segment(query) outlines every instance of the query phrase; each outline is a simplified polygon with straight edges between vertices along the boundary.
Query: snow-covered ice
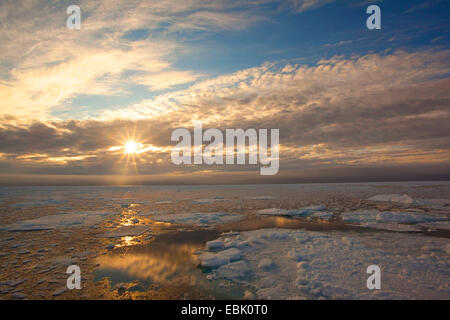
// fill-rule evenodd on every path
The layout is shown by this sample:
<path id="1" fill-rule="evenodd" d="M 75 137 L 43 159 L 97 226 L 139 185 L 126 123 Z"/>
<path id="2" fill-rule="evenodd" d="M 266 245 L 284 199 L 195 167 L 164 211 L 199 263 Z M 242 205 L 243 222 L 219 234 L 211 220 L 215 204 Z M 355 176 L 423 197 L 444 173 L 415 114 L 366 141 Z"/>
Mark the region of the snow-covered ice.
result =
<path id="1" fill-rule="evenodd" d="M 248 199 L 255 200 L 272 200 L 276 199 L 275 197 L 271 196 L 257 196 L 253 197 L 248 197 Z"/>
<path id="2" fill-rule="evenodd" d="M 78 212 L 62 214 L 57 214 L 45 216 L 36 219 L 19 221 L 12 224 L 6 227 L 6 230 L 13 231 L 26 231 L 43 230 L 59 228 L 66 228 L 82 226 L 87 227 L 95 225 L 99 223 L 112 214 L 111 212 L 97 211 L 89 211 L 85 212 Z"/>
<path id="3" fill-rule="evenodd" d="M 381 195 L 376 195 L 367 199 L 368 201 L 387 202 L 398 203 L 402 204 L 415 205 L 430 207 L 440 209 L 450 209 L 450 199 L 412 199 L 409 195 L 405 194 L 379 194 Z"/>
<path id="4" fill-rule="evenodd" d="M 234 281 L 254 293 L 258 299 L 295 299 L 300 298 L 319 299 L 323 298 L 334 299 L 374 299 L 378 298 L 391 299 L 450 298 L 450 290 L 448 280 L 449 249 L 448 239 L 432 238 L 417 234 L 386 233 L 366 234 L 335 232 L 326 234 L 317 232 L 280 229 L 262 229 L 258 230 L 223 235 L 217 240 L 225 242 L 241 242 L 246 241 L 249 245 L 239 248 L 239 253 L 234 262 L 226 258 L 226 253 L 229 249 L 217 252 L 205 252 L 199 256 L 202 265 L 212 267 L 206 278 L 212 280 L 228 279 Z M 367 275 L 366 268 L 373 264 L 379 265 L 382 271 L 382 290 L 368 290 L 366 286 Z"/>
<path id="5" fill-rule="evenodd" d="M 390 202 L 408 204 L 412 204 L 416 203 L 415 200 L 406 194 L 400 195 L 402 194 L 379 194 L 381 195 L 376 195 L 368 199 L 370 201 Z"/>
<path id="6" fill-rule="evenodd" d="M 12 206 L 21 208 L 32 207 L 55 205 L 58 205 L 66 202 L 66 200 L 46 199 L 41 199 L 43 200 L 37 200 L 24 202 L 20 202 L 13 204 L 15 205 Z"/>
<path id="7" fill-rule="evenodd" d="M 225 246 L 224 242 L 219 240 L 214 240 L 206 243 L 208 249 L 223 249 Z"/>
<path id="8" fill-rule="evenodd" d="M 321 211 L 326 210 L 326 206 L 324 205 L 316 205 L 298 209 L 291 209 L 289 210 L 277 208 L 271 208 L 259 210 L 256 212 L 259 214 L 266 215 L 289 216 L 305 216 L 314 215 L 318 212 Z M 321 214 L 324 216 L 329 216 L 330 212 L 326 214 Z M 320 213 L 316 217 L 320 218 Z"/>
<path id="9" fill-rule="evenodd" d="M 450 220 L 446 220 L 448 221 L 439 221 L 422 223 L 418 224 L 418 226 L 431 229 L 433 230 L 437 229 L 444 230 L 450 230 Z"/>
<path id="10" fill-rule="evenodd" d="M 439 216 L 420 212 L 399 212 L 381 211 L 374 209 L 362 210 L 343 213 L 342 218 L 345 222 L 368 228 L 385 230 L 402 232 L 421 231 L 422 223 L 437 222 L 449 220 L 449 218 L 445 216 Z"/>
<path id="11" fill-rule="evenodd" d="M 234 248 L 230 248 L 230 249 L 225 250 L 215 253 L 205 252 L 207 253 L 201 254 L 199 258 L 203 267 L 217 267 L 239 259 L 241 258 L 241 253 L 238 249 Z"/>
<path id="12" fill-rule="evenodd" d="M 421 225 L 413 224 L 409 224 L 391 223 L 387 223 L 368 222 L 364 222 L 357 224 L 358 225 L 356 226 L 374 229 L 390 231 L 403 232 L 418 232 L 422 230 L 420 226 Z"/>
<path id="13" fill-rule="evenodd" d="M 200 199 L 192 200 L 193 205 L 194 204 L 210 204 L 219 201 L 223 201 L 226 199 L 219 197 L 215 197 L 217 198 L 213 198 L 207 199 L 209 198 L 202 199 Z"/>
<path id="14" fill-rule="evenodd" d="M 333 213 L 328 211 L 317 211 L 312 214 L 311 217 L 319 219 L 328 220 L 329 220 L 333 217 Z"/>
<path id="15" fill-rule="evenodd" d="M 236 221 L 244 218 L 245 216 L 241 215 L 223 212 L 214 212 L 210 213 L 191 213 L 169 214 L 156 214 L 151 218 L 156 221 L 167 222 L 177 224 L 185 224 L 201 226 L 208 226 L 221 224 Z"/>
<path id="16" fill-rule="evenodd" d="M 343 213 L 342 217 L 344 221 L 352 223 L 366 223 L 370 222 L 387 223 L 415 223 L 426 222 L 441 221 L 448 220 L 448 218 L 443 216 L 432 215 L 427 213 L 407 212 L 401 212 L 381 211 L 374 209 L 370 209 L 368 210 L 360 210 L 351 212 L 347 212 Z"/>

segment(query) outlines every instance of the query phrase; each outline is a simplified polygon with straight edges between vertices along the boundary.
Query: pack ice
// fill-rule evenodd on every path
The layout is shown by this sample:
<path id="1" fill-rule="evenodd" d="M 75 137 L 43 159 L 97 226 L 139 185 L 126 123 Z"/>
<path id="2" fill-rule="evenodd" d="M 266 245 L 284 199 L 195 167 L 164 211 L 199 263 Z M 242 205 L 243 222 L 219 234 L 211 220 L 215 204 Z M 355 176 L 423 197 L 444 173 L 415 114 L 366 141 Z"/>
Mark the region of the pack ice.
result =
<path id="1" fill-rule="evenodd" d="M 15 223 L 6 227 L 6 230 L 11 231 L 26 231 L 43 230 L 59 228 L 65 228 L 83 226 L 93 226 L 99 223 L 112 214 L 111 212 L 97 211 L 89 211 L 85 212 L 79 212 L 60 214 L 51 215 L 40 217 L 36 219 L 27 220 L 15 222 Z"/>
<path id="2" fill-rule="evenodd" d="M 384 232 L 371 234 L 333 232 L 327 234 L 309 231 L 290 230 L 273 228 L 225 234 L 207 245 L 204 252 L 199 256 L 200 264 L 206 268 L 207 278 L 213 281 L 229 280 L 239 285 L 259 299 L 420 299 L 431 298 L 446 299 L 450 298 L 450 292 L 448 280 L 448 269 L 450 246 L 447 239 L 423 236 L 418 234 L 388 233 Z M 368 290 L 366 286 L 367 274 L 367 267 L 374 264 L 379 265 L 382 272 L 382 290 Z"/>
<path id="3" fill-rule="evenodd" d="M 222 212 L 214 212 L 210 213 L 191 213 L 169 214 L 156 214 L 151 218 L 156 221 L 167 222 L 177 224 L 185 224 L 201 226 L 209 226 L 221 224 L 235 221 L 245 218 L 241 215 Z"/>

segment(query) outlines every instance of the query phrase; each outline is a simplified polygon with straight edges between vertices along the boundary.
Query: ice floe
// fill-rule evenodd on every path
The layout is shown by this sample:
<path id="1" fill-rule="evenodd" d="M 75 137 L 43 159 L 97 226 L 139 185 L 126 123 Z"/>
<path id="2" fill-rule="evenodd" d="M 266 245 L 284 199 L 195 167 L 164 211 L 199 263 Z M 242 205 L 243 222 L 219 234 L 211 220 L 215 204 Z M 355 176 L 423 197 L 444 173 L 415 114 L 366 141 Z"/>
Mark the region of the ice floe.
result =
<path id="1" fill-rule="evenodd" d="M 210 204 L 218 201 L 222 201 L 226 200 L 222 197 L 216 197 L 215 198 L 207 199 L 209 198 L 202 199 L 200 199 L 192 200 L 193 205 L 194 204 Z"/>
<path id="2" fill-rule="evenodd" d="M 434 229 L 446 230 L 450 230 L 450 220 L 446 220 L 448 221 L 439 221 L 422 223 L 418 224 L 418 226 L 429 229 L 436 230 Z"/>
<path id="3" fill-rule="evenodd" d="M 241 257 L 241 253 L 238 249 L 234 248 L 231 248 L 226 250 L 215 253 L 211 253 L 209 252 L 202 254 L 199 258 L 203 267 L 215 267 L 226 264 L 232 261 L 239 260 Z"/>
<path id="4" fill-rule="evenodd" d="M 157 214 L 152 217 L 153 220 L 163 222 L 167 222 L 177 224 L 185 224 L 201 226 L 208 226 L 221 224 L 236 221 L 244 218 L 245 216 L 241 215 L 223 212 L 214 212 L 210 213 L 192 213 L 170 214 Z"/>
<path id="5" fill-rule="evenodd" d="M 299 209 L 289 209 L 271 208 L 259 210 L 256 212 L 259 214 L 265 215 L 294 216 L 307 216 L 312 215 L 318 218 L 322 215 L 322 217 L 327 217 L 331 218 L 332 214 L 333 213 L 325 213 L 314 215 L 318 212 L 321 211 L 326 210 L 326 206 L 324 205 L 317 205 L 315 206 L 311 206 Z"/>
<path id="6" fill-rule="evenodd" d="M 362 210 L 351 212 L 345 212 L 342 216 L 343 221 L 363 227 L 392 231 L 404 232 L 421 231 L 421 223 L 437 222 L 449 220 L 449 217 L 432 215 L 427 213 L 411 212 L 401 212 L 379 211 L 375 209 L 368 210 Z"/>
<path id="7" fill-rule="evenodd" d="M 15 299 L 23 299 L 27 297 L 27 295 L 20 292 L 16 292 L 12 294 L 12 297 Z"/>
<path id="8" fill-rule="evenodd" d="M 379 194 L 381 195 L 376 195 L 368 199 L 369 201 L 386 202 L 398 203 L 412 205 L 416 205 L 430 207 L 438 209 L 450 209 L 450 199 L 412 199 L 409 195 L 405 194 Z"/>
<path id="9" fill-rule="evenodd" d="M 257 196 L 253 197 L 248 197 L 248 199 L 255 200 L 272 200 L 276 199 L 275 197 L 271 196 Z"/>
<path id="10" fill-rule="evenodd" d="M 366 222 L 361 223 L 357 224 L 357 226 L 362 227 L 374 229 L 390 231 L 403 232 L 418 232 L 422 230 L 419 225 L 410 224 L 388 223 Z"/>
<path id="11" fill-rule="evenodd" d="M 260 269 L 267 270 L 271 269 L 274 265 L 274 263 L 272 259 L 268 258 L 264 258 L 259 262 L 258 266 Z"/>
<path id="12" fill-rule="evenodd" d="M 13 204 L 15 205 L 12 206 L 21 208 L 30 207 L 41 206 L 58 205 L 66 202 L 67 200 L 46 199 L 45 199 L 41 200 L 39 200 L 24 202 L 20 202 Z"/>
<path id="13" fill-rule="evenodd" d="M 351 212 L 347 212 L 343 213 L 342 217 L 344 221 L 354 223 L 366 223 L 370 222 L 389 223 L 413 223 L 428 222 L 448 220 L 447 217 L 438 216 L 425 213 L 409 212 L 401 212 L 381 211 L 374 209 L 370 209 L 368 210 L 360 210 Z"/>
<path id="14" fill-rule="evenodd" d="M 333 217 L 333 213 L 328 211 L 317 211 L 312 214 L 311 217 L 324 220 L 329 220 Z"/>
<path id="15" fill-rule="evenodd" d="M 417 202 L 412 198 L 406 194 L 400 195 L 402 194 L 379 194 L 381 195 L 376 195 L 368 199 L 369 201 L 390 202 L 408 204 L 413 204 Z"/>
<path id="16" fill-rule="evenodd" d="M 419 204 L 424 206 L 431 207 L 437 209 L 444 209 L 450 210 L 450 199 L 421 199 L 420 201 L 419 199 Z"/>
<path id="17" fill-rule="evenodd" d="M 448 280 L 449 247 L 447 239 L 430 237 L 417 234 L 385 233 L 365 234 L 336 232 L 330 233 L 281 229 L 263 229 L 230 234 L 222 234 L 216 241 L 238 244 L 245 241 L 248 246 L 243 246 L 231 253 L 229 249 L 206 248 L 203 254 L 199 255 L 201 265 L 207 267 L 207 278 L 214 281 L 224 279 L 234 281 L 255 298 L 266 299 L 391 299 L 450 298 L 450 290 Z M 382 290 L 368 290 L 366 286 L 367 275 L 366 271 L 367 267 L 374 264 L 379 265 L 382 271 Z"/>
<path id="18" fill-rule="evenodd" d="M 6 227 L 6 230 L 11 231 L 28 231 L 43 230 L 59 228 L 65 228 L 83 226 L 93 226 L 99 223 L 112 214 L 111 212 L 97 211 L 89 211 L 87 212 L 78 212 L 62 214 L 57 214 L 40 217 L 36 219 L 20 221 L 14 223 Z"/>

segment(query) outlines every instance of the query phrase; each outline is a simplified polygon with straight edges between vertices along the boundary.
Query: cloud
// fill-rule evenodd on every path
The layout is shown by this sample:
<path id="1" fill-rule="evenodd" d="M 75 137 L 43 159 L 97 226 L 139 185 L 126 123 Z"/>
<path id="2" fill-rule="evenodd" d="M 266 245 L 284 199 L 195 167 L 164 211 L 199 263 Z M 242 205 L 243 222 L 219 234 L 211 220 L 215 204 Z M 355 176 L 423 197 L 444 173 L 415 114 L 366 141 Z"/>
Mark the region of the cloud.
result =
<path id="1" fill-rule="evenodd" d="M 193 119 L 203 120 L 205 128 L 280 128 L 280 142 L 281 172 L 316 170 L 344 167 L 390 166 L 449 165 L 450 157 L 448 123 L 450 119 L 449 64 L 450 51 L 427 50 L 414 52 L 398 51 L 382 55 L 376 54 L 348 57 L 338 56 L 309 65 L 266 63 L 260 66 L 198 82 L 186 89 L 163 94 L 115 112 L 102 112 L 93 120 L 41 121 L 29 123 L 10 116 L 1 121 L 0 134 L 1 173 L 18 171 L 29 173 L 116 174 L 125 170 L 123 153 L 110 151 L 111 147 L 120 146 L 131 136 L 149 148 L 137 157 L 135 164 L 127 169 L 140 174 L 173 174 L 208 170 L 210 175 L 218 172 L 253 171 L 253 167 L 195 167 L 176 167 L 170 163 L 170 133 L 177 127 L 192 128 Z"/>
<path id="2" fill-rule="evenodd" d="M 135 82 L 149 87 L 150 90 L 160 90 L 165 89 L 182 84 L 185 84 L 193 82 L 201 76 L 190 71 L 165 71 L 167 72 L 156 73 L 137 76 L 133 78 L 134 83 Z"/>
<path id="3" fill-rule="evenodd" d="M 302 12 L 308 10 L 314 9 L 325 5 L 333 2 L 336 0 L 289 0 L 288 2 L 287 0 L 288 6 L 289 6 L 297 12 Z"/>
<path id="4" fill-rule="evenodd" d="M 70 31 L 65 27 L 66 9 L 70 1 L 48 2 L 30 0 L 17 7 L 16 1 L 6 0 L 0 3 L 0 40 L 2 52 L 0 69 L 0 174 L 100 174 L 111 175 L 129 173 L 151 176 L 166 175 L 179 178 L 187 175 L 194 182 L 198 172 L 210 177 L 220 174 L 250 178 L 260 168 L 219 166 L 209 167 L 175 167 L 170 160 L 170 134 L 174 128 L 183 127 L 192 128 L 192 120 L 202 120 L 205 128 L 280 128 L 281 148 L 281 176 L 288 179 L 297 172 L 322 174 L 334 168 L 347 174 L 355 168 L 377 167 L 379 171 L 400 166 L 412 168 L 429 166 L 442 168 L 450 162 L 450 141 L 448 127 L 450 116 L 450 51 L 431 47 L 426 50 L 388 52 L 358 56 L 337 56 L 306 65 L 294 60 L 288 63 L 270 62 L 211 78 L 201 72 L 180 68 L 176 61 L 182 54 L 194 50 L 184 36 L 202 37 L 212 32 L 237 32 L 270 18 L 264 8 L 274 5 L 297 13 L 321 7 L 334 1 L 318 0 L 282 2 L 266 1 L 202 1 L 198 0 L 160 1 L 117 0 L 113 1 L 82 1 L 82 30 Z M 91 110 L 85 118 L 61 120 L 52 115 L 52 111 L 68 108 L 73 100 L 81 95 L 120 97 L 134 94 L 131 88 L 145 86 L 152 94 L 127 106 L 112 110 L 107 109 Z M 134 159 L 125 156 L 120 148 L 130 136 L 142 144 L 145 151 Z M 349 42 L 341 41 L 327 46 L 340 47 Z"/>
<path id="5" fill-rule="evenodd" d="M 427 9 L 436 5 L 440 4 L 443 1 L 441 0 L 432 0 L 430 1 L 428 0 L 416 5 L 414 5 L 407 10 L 406 9 L 406 13 L 414 12 L 415 11 Z"/>
<path id="6" fill-rule="evenodd" d="M 51 118 L 51 111 L 62 106 L 80 95 L 100 95 L 115 96 L 129 94 L 128 87 L 138 84 L 147 85 L 150 90 L 161 90 L 192 81 L 198 77 L 198 73 L 190 70 L 177 70 L 172 67 L 179 54 L 190 51 L 189 46 L 170 34 L 182 32 L 210 32 L 220 30 L 235 30 L 244 28 L 262 19 L 256 9 L 258 2 L 247 4 L 237 1 L 228 2 L 191 0 L 187 1 L 140 1 L 136 0 L 96 1 L 88 0 L 79 2 L 82 12 L 81 31 L 68 30 L 65 26 L 66 8 L 70 4 L 67 0 L 56 3 L 30 0 L 18 7 L 15 1 L 7 0 L 0 3 L 0 42 L 2 46 L 2 60 L 0 70 L 0 114 L 11 114 L 22 117 L 46 119 Z M 128 39 L 124 36 L 140 29 L 148 30 L 148 35 L 143 39 Z M 141 76 L 128 76 L 137 71 Z M 229 10 L 240 9 L 237 13 Z"/>

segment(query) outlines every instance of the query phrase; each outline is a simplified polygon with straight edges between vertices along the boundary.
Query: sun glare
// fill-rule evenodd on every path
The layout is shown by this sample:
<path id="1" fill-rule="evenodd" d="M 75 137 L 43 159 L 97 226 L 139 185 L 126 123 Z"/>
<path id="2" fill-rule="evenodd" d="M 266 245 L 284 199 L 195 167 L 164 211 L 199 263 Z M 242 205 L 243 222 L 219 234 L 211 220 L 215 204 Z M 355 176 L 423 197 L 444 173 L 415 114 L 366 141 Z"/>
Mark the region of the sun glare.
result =
<path id="1" fill-rule="evenodd" d="M 129 141 L 125 143 L 124 149 L 125 153 L 129 154 L 133 154 L 137 152 L 138 146 L 139 145 L 135 142 L 133 141 Z"/>

